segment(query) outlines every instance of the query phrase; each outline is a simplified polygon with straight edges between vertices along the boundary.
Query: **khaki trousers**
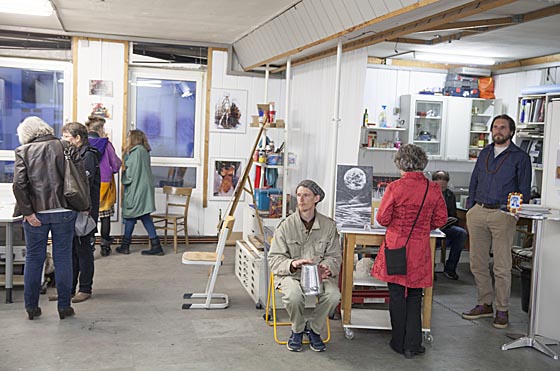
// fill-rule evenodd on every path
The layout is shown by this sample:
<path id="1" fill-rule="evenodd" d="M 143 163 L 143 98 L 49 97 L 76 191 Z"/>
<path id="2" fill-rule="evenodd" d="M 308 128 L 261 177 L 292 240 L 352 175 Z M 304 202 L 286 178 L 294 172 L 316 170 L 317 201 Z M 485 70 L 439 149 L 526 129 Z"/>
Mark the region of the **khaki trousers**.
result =
<path id="1" fill-rule="evenodd" d="M 508 311 L 511 288 L 511 276 L 512 260 L 511 249 L 513 242 L 517 220 L 514 216 L 499 210 L 484 208 L 480 205 L 476 205 L 467 212 L 467 225 L 470 238 L 470 267 L 475 279 L 478 292 L 477 304 L 492 304 L 495 296 L 497 311 Z M 493 269 L 495 282 L 495 295 L 489 268 L 490 248 L 492 248 L 494 261 Z"/>
<path id="2" fill-rule="evenodd" d="M 291 328 L 294 333 L 300 333 L 304 331 L 306 322 L 304 315 L 305 303 L 305 296 L 303 293 L 300 281 L 292 277 L 284 277 L 278 286 L 283 295 L 282 299 L 290 320 L 292 324 Z M 337 285 L 334 279 L 331 278 L 322 282 L 323 288 L 323 293 L 317 297 L 319 299 L 308 320 L 311 328 L 315 333 L 320 334 L 324 326 L 327 317 L 340 301 L 341 295 Z"/>

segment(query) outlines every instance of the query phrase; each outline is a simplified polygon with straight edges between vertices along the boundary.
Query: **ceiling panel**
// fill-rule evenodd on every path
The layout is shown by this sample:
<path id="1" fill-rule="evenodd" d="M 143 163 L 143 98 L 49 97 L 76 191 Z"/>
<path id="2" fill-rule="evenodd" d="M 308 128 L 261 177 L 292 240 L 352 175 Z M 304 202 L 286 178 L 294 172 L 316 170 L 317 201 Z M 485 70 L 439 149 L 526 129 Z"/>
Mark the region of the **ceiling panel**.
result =
<path id="1" fill-rule="evenodd" d="M 224 46 L 233 45 L 242 66 L 258 65 L 262 61 L 274 64 L 284 64 L 288 54 L 293 54 L 293 61 L 336 46 L 335 36 L 349 27 L 355 27 L 369 21 L 369 26 L 346 33 L 343 37 L 343 43 L 347 44 L 452 7 L 467 3 L 472 0 L 436 1 L 402 0 L 153 0 L 51 0 L 58 13 L 50 17 L 31 17 L 0 14 L 0 30 L 30 31 L 70 36 L 74 35 L 181 44 Z M 412 50 L 434 51 L 448 53 L 496 54 L 507 61 L 560 53 L 560 15 L 550 17 L 440 44 L 431 46 L 390 42 L 383 42 L 369 47 L 369 55 L 381 57 Z M 462 20 L 508 17 L 559 4 L 560 0 L 521 0 Z M 436 32 L 398 35 L 420 39 L 434 38 Z M 401 14 L 403 7 L 415 5 L 413 12 Z M 389 19 L 382 18 L 391 11 L 398 11 Z M 447 35 L 456 31 L 440 31 L 439 35 Z M 478 0 L 482 3 L 491 0 Z"/>

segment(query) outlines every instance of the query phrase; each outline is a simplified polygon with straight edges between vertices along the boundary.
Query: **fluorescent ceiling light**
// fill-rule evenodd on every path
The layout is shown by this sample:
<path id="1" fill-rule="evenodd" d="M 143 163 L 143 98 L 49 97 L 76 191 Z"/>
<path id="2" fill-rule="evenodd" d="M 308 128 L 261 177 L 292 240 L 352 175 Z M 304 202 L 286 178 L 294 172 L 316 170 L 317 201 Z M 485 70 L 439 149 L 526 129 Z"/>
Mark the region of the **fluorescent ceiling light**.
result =
<path id="1" fill-rule="evenodd" d="M 27 15 L 38 16 L 49 16 L 53 14 L 53 8 L 51 2 L 48 0 L 0 0 L 0 13 L 6 13 Z"/>
<path id="2" fill-rule="evenodd" d="M 421 52 L 414 52 L 414 59 L 432 62 L 445 63 L 465 65 L 493 65 L 497 62 L 490 58 L 485 57 L 467 56 L 462 55 L 442 54 L 437 54 Z"/>

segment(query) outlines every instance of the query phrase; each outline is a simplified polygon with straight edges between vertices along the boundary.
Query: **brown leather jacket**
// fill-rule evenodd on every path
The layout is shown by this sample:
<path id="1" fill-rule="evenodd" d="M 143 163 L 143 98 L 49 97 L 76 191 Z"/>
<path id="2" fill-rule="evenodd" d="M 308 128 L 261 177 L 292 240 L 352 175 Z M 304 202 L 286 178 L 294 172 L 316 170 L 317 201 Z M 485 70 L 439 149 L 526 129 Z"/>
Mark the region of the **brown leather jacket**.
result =
<path id="1" fill-rule="evenodd" d="M 15 149 L 15 163 L 14 170 L 13 191 L 16 201 L 14 216 L 22 215 L 27 216 L 37 212 L 60 208 L 70 209 L 65 199 L 63 189 L 65 162 L 63 148 L 69 146 L 72 158 L 83 167 L 78 150 L 67 142 L 61 140 L 51 135 L 47 135 L 36 138 L 29 143 Z"/>

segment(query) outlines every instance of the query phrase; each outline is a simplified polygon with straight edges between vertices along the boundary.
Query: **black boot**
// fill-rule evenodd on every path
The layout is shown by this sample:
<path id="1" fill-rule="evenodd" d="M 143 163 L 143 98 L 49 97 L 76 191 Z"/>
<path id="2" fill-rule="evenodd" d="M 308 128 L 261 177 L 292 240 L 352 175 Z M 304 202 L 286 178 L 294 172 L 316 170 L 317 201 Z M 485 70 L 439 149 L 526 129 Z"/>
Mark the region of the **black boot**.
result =
<path id="1" fill-rule="evenodd" d="M 102 238 L 100 246 L 101 246 L 101 255 L 104 256 L 108 256 L 112 253 L 111 246 L 111 240 L 106 240 Z"/>
<path id="2" fill-rule="evenodd" d="M 154 255 L 163 256 L 164 252 L 161 245 L 159 237 L 154 237 L 156 238 L 150 239 L 151 243 L 151 249 L 148 250 L 144 250 L 140 253 L 143 255 Z"/>
<path id="3" fill-rule="evenodd" d="M 117 247 L 116 251 L 119 253 L 124 254 L 130 254 L 130 249 L 129 249 L 131 241 L 131 239 L 123 236 L 121 246 Z"/>

